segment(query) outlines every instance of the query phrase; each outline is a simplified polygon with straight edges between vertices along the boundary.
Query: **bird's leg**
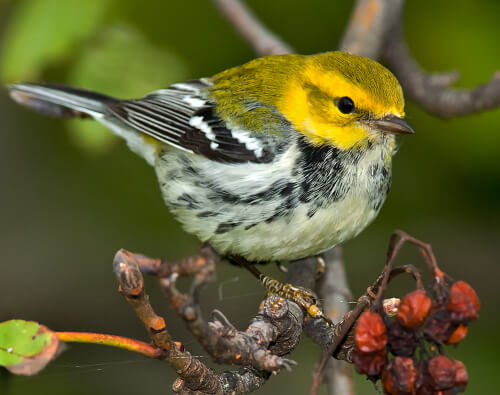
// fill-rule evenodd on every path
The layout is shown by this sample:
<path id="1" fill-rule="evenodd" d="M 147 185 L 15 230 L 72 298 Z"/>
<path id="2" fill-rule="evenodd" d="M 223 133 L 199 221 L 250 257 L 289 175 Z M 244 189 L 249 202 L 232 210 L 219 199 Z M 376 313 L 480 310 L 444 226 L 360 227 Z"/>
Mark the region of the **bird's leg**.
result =
<path id="1" fill-rule="evenodd" d="M 288 268 L 281 262 L 278 262 L 277 260 L 276 264 L 278 269 L 279 270 L 284 273 L 287 273 L 288 272 Z"/>
<path id="2" fill-rule="evenodd" d="M 263 274 L 255 265 L 240 257 L 233 257 L 229 258 L 252 273 L 265 287 L 269 294 L 276 294 L 295 303 L 309 314 L 312 318 L 320 318 L 327 322 L 330 326 L 334 326 L 332 322 L 317 305 L 317 299 L 313 292 L 305 288 L 286 283 L 282 283 L 277 280 Z"/>
<path id="3" fill-rule="evenodd" d="M 317 273 L 317 278 L 319 278 L 325 273 L 326 269 L 326 264 L 325 260 L 321 254 L 320 255 L 316 255 L 315 257 L 317 264 L 317 269 L 316 267 Z"/>

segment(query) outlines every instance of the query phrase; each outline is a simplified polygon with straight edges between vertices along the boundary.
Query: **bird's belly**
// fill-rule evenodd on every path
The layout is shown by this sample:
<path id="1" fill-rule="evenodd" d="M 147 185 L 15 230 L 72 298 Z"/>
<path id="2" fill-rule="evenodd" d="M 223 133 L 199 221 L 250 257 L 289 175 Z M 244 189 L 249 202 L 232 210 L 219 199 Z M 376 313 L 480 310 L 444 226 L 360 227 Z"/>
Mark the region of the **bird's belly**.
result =
<path id="1" fill-rule="evenodd" d="M 366 227 L 375 217 L 377 213 L 368 200 L 367 196 L 346 196 L 343 200 L 333 203 L 330 207 L 318 209 L 312 217 L 308 216 L 309 208 L 306 204 L 297 206 L 290 215 L 281 217 L 271 222 L 263 221 L 247 230 L 242 227 L 238 227 L 226 233 L 220 235 L 214 234 L 209 241 L 219 250 L 241 255 L 253 261 L 294 260 L 319 253 L 354 237 Z"/>
<path id="2" fill-rule="evenodd" d="M 338 185 L 345 193 L 335 194 L 325 200 L 304 198 L 300 183 L 294 180 L 286 163 L 270 166 L 262 165 L 239 167 L 213 163 L 206 165 L 202 159 L 178 153 L 165 154 L 155 166 L 165 202 L 187 232 L 194 234 L 201 240 L 210 242 L 214 248 L 223 254 L 239 255 L 251 261 L 293 260 L 316 254 L 356 236 L 375 218 L 385 198 L 390 180 L 386 173 L 382 178 L 362 176 L 346 176 Z M 327 193 L 332 188 L 325 188 Z"/>
<path id="3" fill-rule="evenodd" d="M 180 198 L 187 200 L 188 204 L 180 207 L 170 204 L 171 209 L 186 231 L 195 235 L 203 241 L 208 241 L 218 252 L 242 256 L 251 261 L 272 261 L 293 260 L 316 254 L 354 237 L 366 227 L 375 217 L 377 212 L 367 194 L 361 195 L 348 194 L 341 200 L 334 202 L 328 207 L 317 209 L 311 217 L 310 203 L 302 203 L 288 211 L 286 215 L 276 216 L 270 215 L 278 207 L 286 204 L 286 200 L 267 204 L 262 203 L 254 206 L 237 204 L 231 205 L 224 205 L 224 209 L 219 211 L 209 198 L 203 199 L 200 190 L 194 202 L 190 202 L 188 197 Z M 198 202 L 203 202 L 202 208 L 192 208 Z"/>

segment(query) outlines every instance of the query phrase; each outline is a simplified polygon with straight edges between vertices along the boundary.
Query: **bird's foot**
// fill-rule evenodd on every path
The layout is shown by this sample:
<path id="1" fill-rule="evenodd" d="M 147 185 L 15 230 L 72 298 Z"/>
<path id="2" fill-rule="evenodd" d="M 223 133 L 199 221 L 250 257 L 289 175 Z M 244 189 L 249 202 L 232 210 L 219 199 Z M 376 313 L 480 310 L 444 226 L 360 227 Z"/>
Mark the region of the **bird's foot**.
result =
<path id="1" fill-rule="evenodd" d="M 328 325 L 333 326 L 333 322 L 326 316 L 318 305 L 317 299 L 313 292 L 305 288 L 286 283 L 279 282 L 279 281 L 270 277 L 262 275 L 260 280 L 270 294 L 276 294 L 288 300 L 292 301 L 308 313 L 311 317 L 323 319 Z"/>

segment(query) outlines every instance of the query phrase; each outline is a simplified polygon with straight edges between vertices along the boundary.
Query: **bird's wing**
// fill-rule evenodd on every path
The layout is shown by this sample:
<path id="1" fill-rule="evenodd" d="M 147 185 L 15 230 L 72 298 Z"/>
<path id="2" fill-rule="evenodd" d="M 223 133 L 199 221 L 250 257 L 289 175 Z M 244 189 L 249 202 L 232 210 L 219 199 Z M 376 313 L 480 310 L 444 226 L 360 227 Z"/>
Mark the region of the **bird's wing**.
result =
<path id="1" fill-rule="evenodd" d="M 139 100 L 123 100 L 106 103 L 109 111 L 127 125 L 140 132 L 150 136 L 160 141 L 186 151 L 202 155 L 210 159 L 223 162 L 270 162 L 273 158 L 273 152 L 266 148 L 264 141 L 245 130 L 229 128 L 215 113 L 214 104 L 202 94 L 211 86 L 207 80 L 201 79 L 172 85 L 168 88 L 156 91 Z"/>

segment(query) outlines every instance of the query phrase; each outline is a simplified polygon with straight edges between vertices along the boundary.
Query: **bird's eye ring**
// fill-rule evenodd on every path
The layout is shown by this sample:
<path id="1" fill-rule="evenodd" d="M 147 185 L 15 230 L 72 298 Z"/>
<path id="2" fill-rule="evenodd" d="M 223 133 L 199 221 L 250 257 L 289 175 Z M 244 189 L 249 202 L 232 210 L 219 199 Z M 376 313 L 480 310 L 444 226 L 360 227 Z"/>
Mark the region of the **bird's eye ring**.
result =
<path id="1" fill-rule="evenodd" d="M 348 114 L 354 112 L 355 107 L 354 103 L 351 98 L 350 98 L 346 96 L 339 98 L 337 102 L 337 106 L 341 113 Z"/>

